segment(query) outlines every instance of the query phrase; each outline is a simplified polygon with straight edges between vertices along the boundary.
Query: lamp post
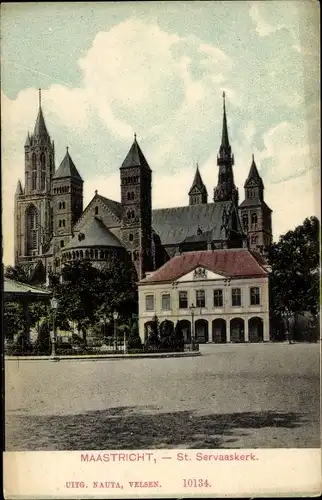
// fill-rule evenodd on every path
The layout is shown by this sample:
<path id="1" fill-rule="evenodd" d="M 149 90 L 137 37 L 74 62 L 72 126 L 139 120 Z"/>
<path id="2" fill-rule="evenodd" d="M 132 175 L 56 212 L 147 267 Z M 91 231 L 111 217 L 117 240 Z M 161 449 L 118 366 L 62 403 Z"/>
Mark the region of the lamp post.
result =
<path id="1" fill-rule="evenodd" d="M 123 350 L 124 354 L 127 354 L 127 346 L 126 331 L 126 327 L 124 327 L 123 336 Z"/>
<path id="2" fill-rule="evenodd" d="M 53 329 L 52 348 L 51 357 L 54 358 L 55 358 L 56 354 L 56 324 L 55 326 L 56 313 L 58 306 L 58 302 L 56 298 L 54 297 L 53 297 L 50 302 L 51 308 L 53 312 Z"/>
<path id="3" fill-rule="evenodd" d="M 194 320 L 195 308 L 195 304 L 194 306 L 193 302 L 189 308 L 191 312 L 191 350 L 193 351 L 195 347 L 195 329 Z"/>
<path id="4" fill-rule="evenodd" d="M 116 310 L 113 314 L 114 326 L 114 346 L 115 352 L 117 349 L 117 320 L 119 316 L 117 311 Z"/>

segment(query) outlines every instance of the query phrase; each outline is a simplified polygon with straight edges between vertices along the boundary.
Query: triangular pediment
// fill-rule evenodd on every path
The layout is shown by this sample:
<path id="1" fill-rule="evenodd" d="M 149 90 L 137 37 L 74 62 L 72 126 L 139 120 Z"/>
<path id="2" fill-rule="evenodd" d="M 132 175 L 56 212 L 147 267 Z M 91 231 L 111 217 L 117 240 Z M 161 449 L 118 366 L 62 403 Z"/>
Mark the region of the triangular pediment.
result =
<path id="1" fill-rule="evenodd" d="M 194 281 L 199 282 L 197 281 L 222 280 L 227 278 L 227 277 L 209 270 L 203 267 L 197 267 L 194 269 L 182 276 L 178 279 L 175 281 L 181 282 Z"/>

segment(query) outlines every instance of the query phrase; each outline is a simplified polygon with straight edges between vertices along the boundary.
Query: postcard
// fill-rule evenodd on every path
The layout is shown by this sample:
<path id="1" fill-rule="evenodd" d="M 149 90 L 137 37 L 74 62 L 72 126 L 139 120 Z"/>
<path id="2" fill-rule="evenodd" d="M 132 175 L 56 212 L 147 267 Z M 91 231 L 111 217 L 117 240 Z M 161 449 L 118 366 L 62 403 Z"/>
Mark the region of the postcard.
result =
<path id="1" fill-rule="evenodd" d="M 5 411 L 4 494 L 6 499 L 285 497 L 321 495 L 320 372 L 320 140 L 319 31 L 317 2 L 186 1 L 178 2 L 3 2 L 1 21 L 2 43 L 2 187 Z"/>

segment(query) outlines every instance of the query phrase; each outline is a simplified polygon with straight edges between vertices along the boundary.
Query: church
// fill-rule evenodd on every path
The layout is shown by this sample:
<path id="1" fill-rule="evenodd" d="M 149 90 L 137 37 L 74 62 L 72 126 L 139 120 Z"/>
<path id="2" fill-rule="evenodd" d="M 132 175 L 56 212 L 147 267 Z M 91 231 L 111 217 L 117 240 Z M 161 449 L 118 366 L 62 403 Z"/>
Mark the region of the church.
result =
<path id="1" fill-rule="evenodd" d="M 198 165 L 187 198 L 187 205 L 173 208 L 152 209 L 152 170 L 140 147 L 136 136 L 120 168 L 121 200 L 117 201 L 107 198 L 97 191 L 87 207 L 83 208 L 83 180 L 68 149 L 58 168 L 55 167 L 55 145 L 48 132 L 41 104 L 40 90 L 38 113 L 33 133 L 28 132 L 25 144 L 25 172 L 24 185 L 19 179 L 15 194 L 14 225 L 14 263 L 23 265 L 34 282 L 47 282 L 50 272 L 59 273 L 66 262 L 87 258 L 94 266 L 103 266 L 112 258 L 131 259 L 135 267 L 138 280 L 142 280 L 171 259 L 186 252 L 222 249 L 247 248 L 263 254 L 272 241 L 272 229 L 271 210 L 264 201 L 264 185 L 253 156 L 248 176 L 244 185 L 245 194 L 243 202 L 239 203 L 239 194 L 234 181 L 234 157 L 229 140 L 226 111 L 225 94 L 223 94 L 223 117 L 221 141 L 217 157 L 218 175 L 211 200 L 201 176 Z"/>

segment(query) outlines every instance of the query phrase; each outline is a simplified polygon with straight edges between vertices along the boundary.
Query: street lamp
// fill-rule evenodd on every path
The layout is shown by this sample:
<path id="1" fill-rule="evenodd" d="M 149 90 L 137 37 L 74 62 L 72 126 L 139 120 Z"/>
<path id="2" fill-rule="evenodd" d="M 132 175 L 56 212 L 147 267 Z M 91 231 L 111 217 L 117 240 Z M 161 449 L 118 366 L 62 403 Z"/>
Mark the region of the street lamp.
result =
<path id="1" fill-rule="evenodd" d="M 119 316 L 118 312 L 116 310 L 113 314 L 114 326 L 114 346 L 115 352 L 117 349 L 117 320 Z"/>
<path id="2" fill-rule="evenodd" d="M 56 324 L 55 326 L 56 313 L 58 306 L 58 302 L 56 298 L 54 297 L 53 296 L 50 302 L 51 308 L 53 312 L 53 329 L 52 348 L 51 357 L 54 358 L 55 358 L 56 354 Z"/>
<path id="3" fill-rule="evenodd" d="M 191 327 L 191 350 L 193 351 L 195 347 L 195 329 L 194 320 L 195 308 L 195 304 L 194 306 L 193 302 L 189 308 L 191 312 L 191 322 L 192 320 Z"/>

